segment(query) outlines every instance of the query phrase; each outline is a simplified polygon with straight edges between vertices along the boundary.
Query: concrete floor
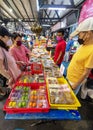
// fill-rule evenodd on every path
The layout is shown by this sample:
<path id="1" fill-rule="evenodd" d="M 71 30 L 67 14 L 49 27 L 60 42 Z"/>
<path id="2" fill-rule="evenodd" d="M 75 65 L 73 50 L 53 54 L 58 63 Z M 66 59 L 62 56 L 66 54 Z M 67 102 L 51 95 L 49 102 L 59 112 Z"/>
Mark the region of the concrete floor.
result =
<path id="1" fill-rule="evenodd" d="M 42 124 L 35 126 L 32 127 L 31 124 L 32 123 L 36 121 L 37 120 L 5 120 L 4 117 L 5 116 L 2 110 L 5 100 L 1 102 L 0 100 L 0 130 L 58 130 L 56 129 L 61 130 L 93 130 L 93 104 L 85 102 L 84 102 L 79 99 L 80 100 L 82 106 L 83 107 L 79 108 L 79 111 L 81 115 L 81 120 L 79 121 L 72 121 L 68 120 L 56 121 L 55 125 L 53 122 Z M 79 94 L 78 93 L 78 98 L 79 98 Z"/>

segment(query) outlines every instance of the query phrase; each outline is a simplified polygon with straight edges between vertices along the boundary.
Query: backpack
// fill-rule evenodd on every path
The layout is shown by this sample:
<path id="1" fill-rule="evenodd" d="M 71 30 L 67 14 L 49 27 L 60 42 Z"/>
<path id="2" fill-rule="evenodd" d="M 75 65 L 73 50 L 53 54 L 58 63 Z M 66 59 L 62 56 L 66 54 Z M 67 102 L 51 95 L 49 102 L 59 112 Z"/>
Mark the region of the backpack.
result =
<path id="1" fill-rule="evenodd" d="M 93 89 L 93 69 L 92 69 L 90 74 L 88 78 L 87 79 L 86 85 L 88 87 L 86 88 Z"/>

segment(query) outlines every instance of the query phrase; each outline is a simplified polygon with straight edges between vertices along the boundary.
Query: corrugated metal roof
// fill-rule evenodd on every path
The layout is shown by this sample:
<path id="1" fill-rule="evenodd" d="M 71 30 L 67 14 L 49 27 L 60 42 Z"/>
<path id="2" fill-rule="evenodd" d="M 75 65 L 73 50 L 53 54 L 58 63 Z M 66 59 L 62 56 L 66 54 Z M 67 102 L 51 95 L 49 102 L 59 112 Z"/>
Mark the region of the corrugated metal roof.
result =
<path id="1" fill-rule="evenodd" d="M 50 24 L 52 26 L 64 16 L 65 14 L 74 9 L 76 9 L 76 6 L 85 1 L 83 0 L 37 0 L 39 1 L 35 0 L 0 0 L 0 20 L 3 22 L 19 22 L 21 21 L 25 23 L 28 23 L 28 26 L 32 26 L 33 23 L 37 21 L 36 20 L 42 25 L 43 24 Z M 63 9 L 61 8 L 66 8 L 63 10 L 58 10 L 57 7 Z M 50 8 L 55 8 L 55 10 L 50 10 Z M 40 5 L 37 7 L 37 3 Z M 37 8 L 38 8 L 39 7 L 39 12 L 38 10 Z M 23 24 L 24 26 L 25 28 L 25 24 Z M 26 25 L 27 27 L 27 24 Z"/>

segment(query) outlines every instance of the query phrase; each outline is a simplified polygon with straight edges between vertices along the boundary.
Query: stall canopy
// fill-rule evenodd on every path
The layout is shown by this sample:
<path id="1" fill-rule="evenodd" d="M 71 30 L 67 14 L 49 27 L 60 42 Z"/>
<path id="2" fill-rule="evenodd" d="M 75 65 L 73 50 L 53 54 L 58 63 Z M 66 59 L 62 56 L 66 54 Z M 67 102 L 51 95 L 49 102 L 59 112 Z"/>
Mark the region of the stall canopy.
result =
<path id="1" fill-rule="evenodd" d="M 0 24 L 4 23 L 6 24 L 10 22 L 11 23 L 16 23 L 14 24 L 16 27 L 17 23 L 19 23 L 24 27 L 22 28 L 26 27 L 28 28 L 32 26 L 33 24 L 33 23 L 37 22 L 43 27 L 47 27 L 49 28 L 54 25 L 58 22 L 68 13 L 73 10 L 77 10 L 78 12 L 78 5 L 82 4 L 85 0 L 0 0 Z"/>

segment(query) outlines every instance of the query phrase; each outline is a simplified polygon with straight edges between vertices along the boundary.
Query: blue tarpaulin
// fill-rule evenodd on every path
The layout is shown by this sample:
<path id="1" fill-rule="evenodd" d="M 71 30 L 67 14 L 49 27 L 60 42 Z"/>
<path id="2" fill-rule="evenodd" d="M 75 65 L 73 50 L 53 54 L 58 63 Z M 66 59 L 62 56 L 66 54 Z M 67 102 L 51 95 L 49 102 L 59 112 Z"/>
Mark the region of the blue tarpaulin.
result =
<path id="1" fill-rule="evenodd" d="M 13 114 L 8 114 L 8 112 L 5 116 L 5 119 L 24 119 L 22 120 L 27 119 L 38 119 L 36 120 L 41 119 L 39 120 L 43 119 L 46 120 L 44 119 L 49 120 L 49 119 L 52 120 L 80 120 L 81 118 L 81 117 L 78 111 L 76 110 L 51 110 L 47 113 L 27 113 Z"/>

